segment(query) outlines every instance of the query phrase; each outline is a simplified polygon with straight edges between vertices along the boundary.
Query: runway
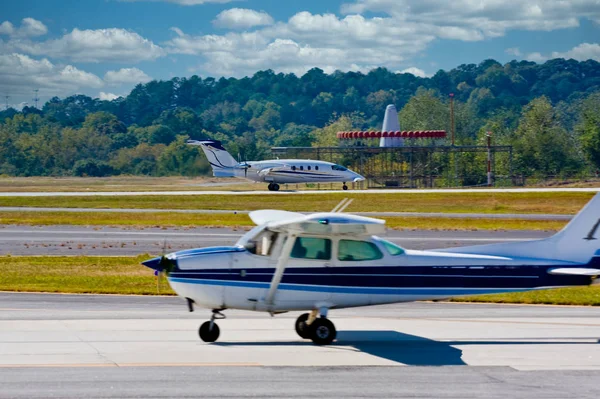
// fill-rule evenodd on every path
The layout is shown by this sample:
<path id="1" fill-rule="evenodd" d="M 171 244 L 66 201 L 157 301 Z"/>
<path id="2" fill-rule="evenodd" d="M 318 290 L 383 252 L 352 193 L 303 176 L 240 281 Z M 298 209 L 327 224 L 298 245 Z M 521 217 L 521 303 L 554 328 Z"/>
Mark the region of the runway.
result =
<path id="1" fill-rule="evenodd" d="M 539 193 L 546 192 L 582 192 L 595 193 L 600 192 L 600 187 L 596 188 L 591 188 L 505 188 L 491 189 L 487 188 L 463 189 L 402 189 L 398 190 L 384 189 L 350 190 L 346 191 L 338 190 L 284 190 L 276 192 L 270 191 L 227 191 L 223 190 L 217 191 L 141 191 L 129 192 L 125 191 L 107 192 L 96 192 L 92 191 L 74 192 L 0 192 L 0 197 L 46 197 L 50 196 L 57 197 L 88 196 L 148 196 L 195 195 L 277 195 L 330 194 L 334 193 L 341 194 L 400 194 L 447 193 L 529 193 L 535 192 Z"/>
<path id="2" fill-rule="evenodd" d="M 221 337 L 217 343 L 207 345 L 198 339 L 196 331 L 200 323 L 208 317 L 208 310 L 189 313 L 180 298 L 0 293 L 0 398 L 67 397 L 163 397 L 186 396 L 227 397 L 267 396 L 272 397 L 394 397 L 483 398 L 527 397 L 546 398 L 597 398 L 600 393 L 598 382 L 600 375 L 600 308 L 535 306 L 513 306 L 442 303 L 414 303 L 330 311 L 330 317 L 338 329 L 338 340 L 331 346 L 319 347 L 300 339 L 292 328 L 298 313 L 288 313 L 272 318 L 267 315 L 227 310 L 228 319 L 220 321 Z"/>
<path id="3" fill-rule="evenodd" d="M 0 255 L 101 255 L 106 256 L 150 254 L 162 253 L 164 246 L 168 252 L 198 247 L 234 244 L 246 230 L 220 228 L 150 228 L 140 229 L 107 227 L 55 226 L 21 226 L 9 225 L 0 227 Z M 550 236 L 554 232 L 532 231 L 415 231 L 388 230 L 385 237 L 408 249 L 427 249 L 538 239 Z"/>

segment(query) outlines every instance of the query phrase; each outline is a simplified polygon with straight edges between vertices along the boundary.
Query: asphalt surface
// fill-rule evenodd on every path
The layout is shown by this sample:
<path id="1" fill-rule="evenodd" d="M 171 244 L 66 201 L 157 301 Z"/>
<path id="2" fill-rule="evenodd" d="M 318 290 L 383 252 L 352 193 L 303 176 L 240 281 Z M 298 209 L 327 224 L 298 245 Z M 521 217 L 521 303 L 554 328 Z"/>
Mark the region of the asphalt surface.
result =
<path id="1" fill-rule="evenodd" d="M 542 192 L 590 192 L 595 193 L 600 192 L 600 187 L 595 188 L 510 188 L 488 189 L 481 188 L 473 189 L 403 189 L 399 190 L 381 189 L 355 190 L 341 191 L 343 190 L 301 190 L 297 191 L 293 190 L 283 190 L 276 192 L 266 191 L 158 191 L 128 192 L 94 192 L 90 191 L 76 192 L 0 192 L 0 197 L 13 197 L 17 196 L 34 197 L 57 196 L 137 196 L 160 195 L 274 195 L 297 194 L 320 194 L 339 193 L 368 194 L 385 193 L 389 194 L 426 193 L 503 193 Z"/>
<path id="2" fill-rule="evenodd" d="M 338 328 L 338 340 L 329 347 L 318 347 L 297 337 L 292 327 L 297 312 L 275 316 L 227 310 L 228 319 L 219 321 L 222 336 L 216 344 L 204 344 L 197 338 L 196 328 L 210 313 L 205 309 L 189 314 L 180 298 L 0 293 L 0 398 L 15 398 L 246 397 L 309 397 L 330 398 L 349 397 L 472 398 L 600 398 L 600 320 L 600 308 L 440 303 L 410 303 L 330 311 L 330 317 Z"/>
<path id="3" fill-rule="evenodd" d="M 135 229 L 130 228 L 63 226 L 24 226 L 6 225 L 0 227 L 0 254 L 27 255 L 117 255 L 160 254 L 164 251 L 169 252 L 198 247 L 234 244 L 245 231 L 220 228 L 157 228 Z M 410 231 L 388 230 L 385 237 L 408 249 L 430 249 L 544 238 L 550 236 L 553 232 L 527 231 Z"/>
<path id="4" fill-rule="evenodd" d="M 353 212 L 353 214 L 374 217 L 411 217 L 464 219 L 468 218 L 477 219 L 514 219 L 537 220 L 569 220 L 573 217 L 572 215 L 552 214 L 503 214 L 469 213 L 441 213 L 409 212 Z M 247 214 L 251 212 L 250 210 L 223 210 L 189 209 L 164 209 L 112 208 L 108 209 L 86 208 L 33 207 L 0 207 L 0 212 L 49 212 L 96 213 L 100 212 L 115 213 L 176 213 L 199 214 Z M 308 212 L 299 212 L 302 213 L 310 213 Z"/>

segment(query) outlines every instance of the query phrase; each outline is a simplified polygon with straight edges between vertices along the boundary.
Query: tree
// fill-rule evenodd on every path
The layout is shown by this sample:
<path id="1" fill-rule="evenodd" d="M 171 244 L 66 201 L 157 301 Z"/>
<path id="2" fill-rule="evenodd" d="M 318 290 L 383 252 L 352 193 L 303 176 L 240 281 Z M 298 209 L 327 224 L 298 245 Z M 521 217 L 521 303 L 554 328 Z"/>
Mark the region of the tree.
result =
<path id="1" fill-rule="evenodd" d="M 546 176 L 564 173 L 573 173 L 580 165 L 574 150 L 574 144 L 565 130 L 561 127 L 551 104 L 545 96 L 533 100 L 525 107 L 517 129 L 514 143 L 516 164 L 519 170 L 526 175 L 540 174 Z"/>
<path id="2" fill-rule="evenodd" d="M 584 153 L 590 162 L 598 169 L 600 168 L 600 93 L 595 93 L 586 98 L 582 104 L 581 117 L 580 121 L 576 126 L 576 130 L 579 135 Z"/>

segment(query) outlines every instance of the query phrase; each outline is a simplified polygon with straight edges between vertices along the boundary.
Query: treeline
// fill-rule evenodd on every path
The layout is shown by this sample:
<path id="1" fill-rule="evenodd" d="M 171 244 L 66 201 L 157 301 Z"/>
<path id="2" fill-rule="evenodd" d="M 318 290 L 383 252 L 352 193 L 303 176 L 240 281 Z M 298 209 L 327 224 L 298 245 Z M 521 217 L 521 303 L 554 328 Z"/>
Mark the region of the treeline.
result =
<path id="1" fill-rule="evenodd" d="M 593 172 L 600 167 L 600 64 L 591 60 L 583 62 L 555 59 L 542 64 L 514 61 L 503 65 L 491 59 L 478 64 L 462 65 L 448 72 L 440 70 L 432 78 L 421 78 L 377 68 L 366 74 L 352 72 L 327 74 L 315 67 L 300 78 L 293 74 L 276 74 L 271 70 L 257 72 L 253 77 L 220 79 L 193 77 L 150 82 L 136 86 L 128 96 L 110 102 L 79 95 L 63 99 L 53 98 L 40 110 L 26 106 L 21 112 L 11 109 L 0 112 L 0 174 L 15 176 L 50 175 L 103 176 L 117 174 L 171 175 L 209 174 L 210 168 L 197 149 L 185 146 L 187 137 L 220 139 L 233 155 L 248 160 L 268 157 L 270 146 L 300 146 L 337 145 L 336 130 L 380 129 L 386 105 L 395 104 L 398 109 L 401 126 L 405 130 L 449 129 L 449 94 L 454 93 L 457 144 L 482 144 L 485 131 L 493 131 L 495 144 L 513 144 L 515 152 L 515 173 L 526 175 L 568 175 Z"/>

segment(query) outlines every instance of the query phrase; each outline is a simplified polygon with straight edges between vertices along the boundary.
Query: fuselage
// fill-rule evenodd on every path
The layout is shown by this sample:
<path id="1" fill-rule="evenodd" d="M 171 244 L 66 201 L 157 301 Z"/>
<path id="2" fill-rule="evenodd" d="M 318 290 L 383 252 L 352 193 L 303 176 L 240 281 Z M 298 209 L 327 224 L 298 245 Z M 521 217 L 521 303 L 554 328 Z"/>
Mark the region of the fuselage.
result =
<path id="1" fill-rule="evenodd" d="M 322 161 L 290 159 L 288 160 L 272 160 L 243 162 L 233 169 L 236 177 L 243 178 L 258 182 L 263 182 L 283 184 L 307 183 L 350 182 L 365 180 L 362 176 L 342 166 L 333 163 Z"/>
<path id="2" fill-rule="evenodd" d="M 274 234 L 257 228 L 250 232 L 234 246 L 197 249 L 177 252 L 169 256 L 174 266 L 168 277 L 170 285 L 180 296 L 192 299 L 197 305 L 213 309 L 228 308 L 262 311 L 282 311 L 312 309 L 316 307 L 339 308 L 421 300 L 438 299 L 467 295 L 512 292 L 566 286 L 588 285 L 592 282 L 590 276 L 554 275 L 549 273 L 550 269 L 582 267 L 581 263 L 544 259 L 519 258 L 426 251 L 405 250 L 375 236 L 359 238 L 328 238 L 303 236 L 304 251 L 293 250 L 273 303 L 264 301 L 270 286 L 285 237 L 280 234 Z M 597 266 L 599 258 L 594 257 L 588 265 Z"/>

